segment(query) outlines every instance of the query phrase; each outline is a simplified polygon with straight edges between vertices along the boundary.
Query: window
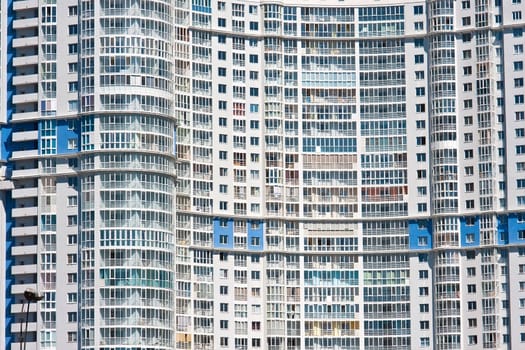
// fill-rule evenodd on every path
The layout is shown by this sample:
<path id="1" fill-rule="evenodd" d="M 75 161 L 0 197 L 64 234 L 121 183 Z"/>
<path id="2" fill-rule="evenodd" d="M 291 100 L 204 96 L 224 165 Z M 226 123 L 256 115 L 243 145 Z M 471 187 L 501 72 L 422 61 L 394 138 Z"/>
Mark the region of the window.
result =
<path id="1" fill-rule="evenodd" d="M 428 287 L 419 287 L 419 295 L 422 296 L 427 296 L 429 295 L 429 291 Z"/>
<path id="2" fill-rule="evenodd" d="M 471 109 L 473 107 L 473 103 L 472 99 L 467 99 L 463 101 L 464 103 L 464 109 Z"/>
<path id="3" fill-rule="evenodd" d="M 524 95 L 515 95 L 514 98 L 514 103 L 517 104 L 524 104 L 525 99 Z"/>
<path id="4" fill-rule="evenodd" d="M 426 177 L 426 170 L 420 169 L 421 170 L 417 170 L 417 178 L 420 179 L 425 179 Z"/>
<path id="5" fill-rule="evenodd" d="M 424 63 L 424 55 L 420 54 L 414 56 L 416 65 L 417 64 L 421 64 Z"/>
<path id="6" fill-rule="evenodd" d="M 428 270 L 419 270 L 419 278 L 422 279 L 428 279 Z"/>
<path id="7" fill-rule="evenodd" d="M 470 301 L 467 303 L 467 307 L 469 311 L 472 311 L 477 309 L 477 306 L 476 301 Z"/>
<path id="8" fill-rule="evenodd" d="M 474 174 L 474 170 L 473 166 L 469 166 L 465 167 L 465 175 L 468 176 L 472 176 Z"/>
<path id="9" fill-rule="evenodd" d="M 219 134 L 219 143 L 227 143 L 227 135 L 225 134 Z"/>
<path id="10" fill-rule="evenodd" d="M 67 276 L 67 282 L 70 283 L 77 283 L 77 274 L 75 273 L 68 273 Z"/>
<path id="11" fill-rule="evenodd" d="M 424 39 L 421 39 L 417 38 L 419 39 L 414 39 L 414 46 L 417 48 L 423 48 L 424 46 Z"/>
<path id="12" fill-rule="evenodd" d="M 464 151 L 464 157 L 465 159 L 469 159 L 473 158 L 473 154 L 474 154 L 472 149 L 468 149 Z"/>
<path id="13" fill-rule="evenodd" d="M 468 344 L 471 345 L 476 345 L 477 343 L 477 336 L 475 335 L 469 335 L 468 338 Z"/>
<path id="14" fill-rule="evenodd" d="M 417 87 L 416 90 L 416 96 L 425 96 L 425 88 L 423 87 Z"/>
<path id="15" fill-rule="evenodd" d="M 430 347 L 430 338 L 428 337 L 424 337 L 420 338 L 420 347 Z"/>
<path id="16" fill-rule="evenodd" d="M 416 153 L 416 158 L 418 162 L 425 162 L 426 160 L 426 153 Z"/>
<path id="17" fill-rule="evenodd" d="M 427 194 L 427 187 L 423 186 L 418 186 L 417 188 L 418 196 L 426 196 Z"/>
<path id="18" fill-rule="evenodd" d="M 463 0 L 462 3 L 462 9 L 469 9 L 470 7 L 470 0 Z"/>
<path id="19" fill-rule="evenodd" d="M 226 36 L 224 35 L 218 35 L 217 38 L 218 39 L 218 43 L 222 43 L 220 44 L 226 43 Z"/>
<path id="20" fill-rule="evenodd" d="M 77 342 L 77 332 L 73 331 L 69 331 L 68 333 L 67 331 L 67 341 L 71 343 Z"/>
<path id="21" fill-rule="evenodd" d="M 473 192 L 474 190 L 474 183 L 466 183 L 465 186 L 465 192 Z"/>
<path id="22" fill-rule="evenodd" d="M 226 303 L 220 303 L 220 311 L 223 312 L 228 312 L 228 304 Z"/>
<path id="23" fill-rule="evenodd" d="M 219 187 L 219 192 L 222 193 L 227 193 L 228 185 L 224 184 L 220 184 Z"/>
<path id="24" fill-rule="evenodd" d="M 473 117 L 471 116 L 465 116 L 464 119 L 464 123 L 467 127 L 467 125 L 472 125 L 473 123 Z"/>
<path id="25" fill-rule="evenodd" d="M 68 72 L 71 73 L 76 73 L 78 69 L 78 65 L 75 61 L 75 63 L 69 63 L 68 66 Z"/>
<path id="26" fill-rule="evenodd" d="M 467 287 L 468 293 L 475 294 L 476 292 L 476 285 L 474 284 L 468 284 Z"/>
<path id="27" fill-rule="evenodd" d="M 512 63 L 514 64 L 513 65 L 514 71 L 522 71 L 523 69 L 523 61 L 516 61 Z"/>
<path id="28" fill-rule="evenodd" d="M 467 67 L 463 67 L 463 74 L 466 75 L 471 75 L 472 73 L 472 67 L 470 66 L 465 66 Z"/>
<path id="29" fill-rule="evenodd" d="M 228 286 L 220 286 L 220 295 L 227 295 L 228 293 Z"/>
<path id="30" fill-rule="evenodd" d="M 68 27 L 68 31 L 69 35 L 76 35 L 78 33 L 78 29 L 77 25 L 69 25 Z"/>
<path id="31" fill-rule="evenodd" d="M 469 318 L 468 321 L 468 327 L 471 328 L 476 328 L 477 326 L 477 319 L 475 318 Z"/>
<path id="32" fill-rule="evenodd" d="M 219 120 L 219 126 L 226 127 L 227 125 L 227 119 L 223 117 L 220 117 Z"/>
<path id="33" fill-rule="evenodd" d="M 418 212 L 426 212 L 427 210 L 427 204 L 425 203 L 418 203 L 417 206 L 418 208 Z"/>
<path id="34" fill-rule="evenodd" d="M 227 208 L 228 206 L 226 201 L 220 201 L 219 204 L 219 209 L 222 210 L 227 210 Z"/>
<path id="35" fill-rule="evenodd" d="M 218 59 L 221 60 L 226 60 L 226 52 L 224 51 L 218 51 Z"/>
<path id="36" fill-rule="evenodd" d="M 67 293 L 67 302 L 70 303 L 76 303 L 77 301 L 77 293 L 73 292 L 69 293 Z"/>
<path id="37" fill-rule="evenodd" d="M 421 113 L 425 112 L 426 108 L 426 106 L 423 102 L 422 104 L 416 104 L 416 112 Z"/>
<path id="38" fill-rule="evenodd" d="M 219 151 L 219 159 L 224 160 L 228 159 L 227 158 L 227 151 Z"/>
<path id="39" fill-rule="evenodd" d="M 427 246 L 428 244 L 428 237 L 424 236 L 419 236 L 418 239 L 418 245 L 421 246 Z"/>
<path id="40" fill-rule="evenodd" d="M 522 44 L 515 44 L 514 47 L 514 54 L 522 54 L 524 51 L 524 45 Z"/>
<path id="41" fill-rule="evenodd" d="M 467 143 L 473 142 L 473 133 L 465 133 L 464 136 L 464 142 Z"/>
<path id="42" fill-rule="evenodd" d="M 226 19 L 224 18 L 218 18 L 218 26 L 221 27 L 226 27 Z"/>
<path id="43" fill-rule="evenodd" d="M 78 10 L 77 6 L 69 6 L 68 9 L 68 15 L 71 16 L 77 16 L 78 12 Z"/>
<path id="44" fill-rule="evenodd" d="M 514 81 L 514 87 L 516 88 L 520 88 L 524 86 L 524 79 L 522 78 L 515 78 Z"/>
<path id="45" fill-rule="evenodd" d="M 471 58 L 472 57 L 472 53 L 471 50 L 463 50 L 462 55 L 463 53 L 463 59 L 465 59 L 466 60 Z"/>
<path id="46" fill-rule="evenodd" d="M 218 70 L 218 75 L 221 76 L 226 76 L 226 68 L 222 67 L 219 67 Z"/>
<path id="47" fill-rule="evenodd" d="M 218 106 L 219 110 L 226 110 L 227 108 L 227 101 L 219 100 Z"/>
<path id="48" fill-rule="evenodd" d="M 250 104 L 250 112 L 254 113 L 258 113 L 259 111 L 259 105 L 257 104 Z M 250 121 L 250 126 L 252 123 L 252 121 Z M 253 127 L 250 128 L 254 129 Z"/>
<path id="49" fill-rule="evenodd" d="M 429 327 L 430 325 L 429 321 L 420 321 L 420 329 L 425 330 L 431 328 Z"/>
<path id="50" fill-rule="evenodd" d="M 228 320 L 220 320 L 220 329 L 228 329 Z"/>
<path id="51" fill-rule="evenodd" d="M 475 204 L 474 200 L 467 200 L 466 199 L 465 204 L 466 209 L 474 209 L 475 205 Z"/>
<path id="52" fill-rule="evenodd" d="M 426 137 L 422 136 L 418 137 L 416 137 L 416 144 L 419 146 L 426 145 Z"/>
<path id="53" fill-rule="evenodd" d="M 249 62 L 252 63 L 258 63 L 258 55 L 254 54 L 250 54 L 249 57 Z"/>
<path id="54" fill-rule="evenodd" d="M 69 253 L 71 254 L 67 254 L 67 264 L 76 264 L 77 262 L 77 254 L 75 253 Z"/>
<path id="55" fill-rule="evenodd" d="M 414 6 L 414 15 L 422 15 L 424 13 L 423 10 L 423 6 L 419 5 L 418 6 Z"/>
<path id="56" fill-rule="evenodd" d="M 69 312 L 67 313 L 68 321 L 69 322 L 77 322 L 77 313 L 75 312 Z"/>
<path id="57" fill-rule="evenodd" d="M 220 346 L 225 347 L 229 346 L 228 345 L 228 337 L 220 337 Z"/>
<path id="58" fill-rule="evenodd" d="M 259 89 L 257 88 L 252 87 L 251 89 L 250 87 L 250 96 L 254 97 L 259 95 Z"/>
<path id="59" fill-rule="evenodd" d="M 67 236 L 68 238 L 68 245 L 72 245 L 77 244 L 77 235 L 73 234 L 71 234 Z"/>
<path id="60" fill-rule="evenodd" d="M 467 270 L 467 275 L 468 277 L 472 277 L 476 276 L 476 271 L 475 267 L 468 267 Z"/>
<path id="61" fill-rule="evenodd" d="M 463 85 L 463 91 L 468 92 L 468 91 L 472 91 L 472 83 L 466 83 L 464 84 Z"/>
<path id="62" fill-rule="evenodd" d="M 75 215 L 69 215 L 67 218 L 68 222 L 68 226 L 76 226 L 77 224 L 77 216 Z"/>
<path id="63" fill-rule="evenodd" d="M 425 75 L 424 72 L 425 71 L 417 71 L 416 70 L 415 75 L 416 80 L 423 80 Z"/>
<path id="64" fill-rule="evenodd" d="M 426 125 L 426 124 L 425 120 L 416 120 L 416 128 L 419 129 L 425 129 Z"/>
<path id="65" fill-rule="evenodd" d="M 514 11 L 513 10 L 512 15 L 513 20 L 521 20 L 522 18 L 522 12 L 520 11 Z"/>
<path id="66" fill-rule="evenodd" d="M 421 313 L 428 313 L 429 311 L 429 304 L 420 304 L 419 307 Z"/>
<path id="67" fill-rule="evenodd" d="M 78 51 L 78 45 L 76 44 L 69 44 L 68 47 L 68 53 L 71 54 L 76 54 Z"/>
<path id="68" fill-rule="evenodd" d="M 260 72 L 256 71 L 251 71 L 250 70 L 249 75 L 250 80 L 258 80 L 258 73 Z"/>
<path id="69" fill-rule="evenodd" d="M 227 88 L 226 84 L 218 84 L 218 92 L 221 93 L 226 93 L 227 89 Z"/>
<path id="70" fill-rule="evenodd" d="M 260 280 L 260 271 L 252 271 L 251 274 L 251 279 L 254 280 Z"/>
<path id="71" fill-rule="evenodd" d="M 416 31 L 420 31 L 424 29 L 424 23 L 421 21 L 418 21 L 414 22 L 414 30 Z"/>

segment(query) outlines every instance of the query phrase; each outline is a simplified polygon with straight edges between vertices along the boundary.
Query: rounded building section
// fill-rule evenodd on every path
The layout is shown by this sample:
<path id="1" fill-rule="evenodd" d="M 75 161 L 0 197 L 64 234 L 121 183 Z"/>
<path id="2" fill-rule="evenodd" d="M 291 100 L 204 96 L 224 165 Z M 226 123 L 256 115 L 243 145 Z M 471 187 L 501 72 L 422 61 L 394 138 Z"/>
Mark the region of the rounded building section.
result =
<path id="1" fill-rule="evenodd" d="M 81 199 L 80 204 L 81 223 L 79 244 L 80 256 L 80 344 L 83 349 L 174 349 L 174 271 L 175 173 L 173 101 L 172 76 L 173 72 L 172 25 L 172 7 L 169 1 L 136 1 L 102 0 L 80 2 L 80 65 L 81 153 L 79 158 Z"/>

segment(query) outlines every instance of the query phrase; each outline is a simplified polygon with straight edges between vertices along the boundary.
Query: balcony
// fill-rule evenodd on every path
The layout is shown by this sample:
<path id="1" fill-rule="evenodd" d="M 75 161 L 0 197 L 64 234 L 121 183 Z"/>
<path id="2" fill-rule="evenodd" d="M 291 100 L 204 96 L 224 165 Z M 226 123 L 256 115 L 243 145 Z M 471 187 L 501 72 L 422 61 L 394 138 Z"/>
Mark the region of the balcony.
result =
<path id="1" fill-rule="evenodd" d="M 13 256 L 28 255 L 32 255 L 37 254 L 37 245 L 25 245 L 23 246 L 16 246 L 11 248 L 11 252 Z"/>
<path id="2" fill-rule="evenodd" d="M 11 158 L 14 159 L 34 158 L 36 158 L 39 156 L 38 151 L 38 149 L 31 149 L 33 150 L 14 151 L 13 150 Z"/>
<path id="3" fill-rule="evenodd" d="M 14 57 L 13 60 L 13 66 L 15 67 L 31 65 L 35 65 L 38 64 L 39 59 L 38 55 L 32 55 L 30 56 L 24 56 Z"/>
<path id="4" fill-rule="evenodd" d="M 28 265 L 16 265 L 11 268 L 11 271 L 12 275 L 16 275 L 31 274 L 37 273 L 37 265 L 35 264 L 32 264 Z"/>
<path id="5" fill-rule="evenodd" d="M 17 122 L 39 120 L 40 118 L 39 112 L 35 111 L 30 111 L 26 112 L 12 113 L 12 121 Z"/>
<path id="6" fill-rule="evenodd" d="M 13 1 L 13 10 L 16 11 L 27 9 L 37 8 L 39 3 L 39 1 L 37 0 L 23 0 L 21 1 Z"/>
<path id="7" fill-rule="evenodd" d="M 31 169 L 20 169 L 14 170 L 13 169 L 11 178 L 14 180 L 16 179 L 31 178 L 39 176 L 39 169 L 37 168 L 33 168 Z"/>
<path id="8" fill-rule="evenodd" d="M 37 46 L 38 44 L 38 36 L 31 36 L 29 37 L 17 38 L 13 39 L 13 45 L 12 43 L 13 48 L 20 48 L 33 46 Z"/>
<path id="9" fill-rule="evenodd" d="M 13 237 L 28 236 L 37 235 L 38 233 L 38 227 L 36 226 L 25 226 L 23 227 L 14 227 L 11 232 Z"/>
<path id="10" fill-rule="evenodd" d="M 36 216 L 38 213 L 38 208 L 37 206 L 34 206 L 30 207 L 16 208 L 12 209 L 12 217 L 14 218 L 21 217 Z"/>
<path id="11" fill-rule="evenodd" d="M 38 188 L 36 187 L 33 187 L 29 188 L 17 188 L 12 190 L 12 197 L 13 199 L 22 198 L 34 197 L 38 196 Z"/>
<path id="12" fill-rule="evenodd" d="M 19 85 L 34 84 L 38 83 L 38 75 L 36 74 L 30 74 L 26 75 L 18 75 L 13 77 L 13 85 L 17 86 Z"/>
<path id="13" fill-rule="evenodd" d="M 27 342 L 26 347 L 25 345 L 25 350 L 37 350 L 37 343 L 35 342 Z M 16 342 L 12 342 L 14 343 L 11 343 L 11 350 L 19 350 L 22 348 L 21 343 Z"/>
<path id="14" fill-rule="evenodd" d="M 31 130 L 29 131 L 23 131 L 13 132 L 12 135 L 12 141 L 15 142 L 38 140 L 38 131 L 36 130 Z"/>
<path id="15" fill-rule="evenodd" d="M 15 104 L 35 103 L 38 101 L 38 93 L 34 92 L 35 93 L 30 93 L 20 94 L 14 95 L 12 99 L 14 105 Z"/>
<path id="16" fill-rule="evenodd" d="M 38 17 L 35 17 L 31 18 L 27 18 L 15 19 L 13 22 L 13 29 L 25 29 L 38 26 Z M 15 1 L 15 5 L 18 2 L 19 1 Z M 14 8 L 16 6 L 14 5 L 13 5 Z"/>
<path id="17" fill-rule="evenodd" d="M 15 303 L 11 305 L 11 313 L 15 314 L 17 313 L 21 313 L 22 311 L 22 305 L 25 313 L 27 309 L 27 305 L 24 300 L 24 304 L 20 303 Z M 30 312 L 35 312 L 37 311 L 37 307 L 36 303 L 31 303 L 29 308 Z"/>
<path id="18" fill-rule="evenodd" d="M 22 295 L 27 289 L 37 290 L 37 284 L 35 283 L 31 283 L 29 284 L 15 284 L 11 286 L 11 294 L 15 295 L 18 294 Z"/>

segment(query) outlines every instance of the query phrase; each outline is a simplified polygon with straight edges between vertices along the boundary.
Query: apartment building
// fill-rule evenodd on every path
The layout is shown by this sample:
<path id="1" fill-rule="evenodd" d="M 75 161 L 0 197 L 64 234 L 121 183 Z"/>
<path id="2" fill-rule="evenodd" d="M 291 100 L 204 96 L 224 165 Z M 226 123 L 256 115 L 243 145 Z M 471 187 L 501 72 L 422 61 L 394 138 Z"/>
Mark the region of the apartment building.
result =
<path id="1" fill-rule="evenodd" d="M 6 283 L 0 294 L 1 310 L 0 348 L 55 349 L 270 349 L 520 349 L 525 341 L 525 171 L 524 6 L 520 0 L 352 1 L 329 0 L 297 2 L 184 0 L 170 1 L 138 0 L 63 1 L 7 0 L 0 4 L 1 209 L 0 270 Z M 26 290 L 42 297 L 40 301 L 26 299 Z"/>

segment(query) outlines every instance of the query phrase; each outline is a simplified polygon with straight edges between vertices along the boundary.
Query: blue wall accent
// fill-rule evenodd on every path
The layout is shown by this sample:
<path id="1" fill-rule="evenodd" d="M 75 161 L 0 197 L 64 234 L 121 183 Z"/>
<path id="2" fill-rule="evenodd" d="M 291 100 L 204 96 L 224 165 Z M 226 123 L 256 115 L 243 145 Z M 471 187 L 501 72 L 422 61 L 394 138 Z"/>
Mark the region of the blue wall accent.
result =
<path id="1" fill-rule="evenodd" d="M 233 229 L 233 219 L 223 218 L 214 218 L 213 224 L 213 228 L 214 236 L 213 234 L 214 248 L 233 249 L 234 244 Z M 221 243 L 221 236 L 227 236 L 227 243 Z"/>
<path id="2" fill-rule="evenodd" d="M 508 216 L 503 215 L 497 217 L 497 241 L 499 245 L 504 245 L 509 243 Z"/>
<path id="3" fill-rule="evenodd" d="M 510 213 L 508 216 L 508 242 L 511 244 L 525 244 L 525 239 L 519 239 L 519 231 L 525 231 L 525 213 L 521 214 L 517 213 Z"/>
<path id="4" fill-rule="evenodd" d="M 247 246 L 248 244 L 248 250 L 255 251 L 262 251 L 264 248 L 264 223 L 261 221 L 248 221 L 247 224 L 248 231 L 248 235 L 247 240 L 248 238 Z M 258 241 L 259 245 L 252 245 L 252 238 L 258 238 Z M 257 228 L 253 228 L 254 223 L 255 224 Z"/>
<path id="5" fill-rule="evenodd" d="M 57 120 L 57 154 L 67 154 L 74 153 L 78 152 L 79 148 L 79 124 L 78 120 L 74 120 L 74 129 L 70 131 L 68 120 Z M 77 145 L 76 149 L 68 149 L 68 139 L 77 139 Z"/>
<path id="6" fill-rule="evenodd" d="M 12 234 L 12 218 L 11 213 L 13 206 L 13 201 L 11 197 L 11 192 L 6 191 L 4 199 L 5 199 L 4 203 L 6 214 L 6 228 L 5 237 L 1 237 L 5 240 L 5 262 L 6 280 L 4 285 L 5 291 L 5 333 L 6 349 L 11 348 L 12 336 L 11 329 L 11 325 L 14 321 L 14 318 L 10 311 L 14 300 L 11 293 L 11 288 L 13 283 L 13 279 L 11 271 L 12 267 L 12 241 L 13 243 Z"/>
<path id="7" fill-rule="evenodd" d="M 2 139 L 0 159 L 5 162 L 10 158 L 12 150 L 10 149 L 11 143 L 11 133 L 12 129 L 10 126 L 6 125 L 1 125 L 1 139 Z"/>
<path id="8" fill-rule="evenodd" d="M 431 220 L 410 220 L 409 223 L 409 248 L 417 250 L 426 249 L 432 249 L 432 224 Z M 424 241 L 426 237 L 426 244 L 420 244 L 420 237 Z"/>
<path id="9" fill-rule="evenodd" d="M 463 216 L 460 220 L 460 227 L 461 247 L 474 247 L 480 245 L 480 234 L 479 230 L 480 226 L 479 221 L 479 217 L 475 217 L 474 225 L 467 225 L 467 219 Z M 467 235 L 473 235 L 472 243 L 467 241 Z"/>
<path id="10" fill-rule="evenodd" d="M 13 340 L 11 328 L 14 319 L 11 313 L 11 306 L 13 302 L 11 293 L 12 277 L 11 273 L 12 261 L 11 253 L 12 239 L 11 229 L 12 225 L 12 217 L 11 217 L 12 203 L 11 192 L 6 192 L 5 196 L 6 224 L 6 230 L 4 239 L 6 243 L 6 260 L 5 264 L 6 272 L 6 280 L 4 284 L 5 292 L 5 310 L 3 311 L 5 316 L 5 325 L 3 325 L 5 332 L 5 348 L 10 350 Z M 13 79 L 13 63 L 14 51 L 12 44 L 14 36 L 13 21 L 15 15 L 13 9 L 13 0 L 6 0 L 7 13 L 6 58 L 6 86 L 1 86 L 0 89 L 6 89 L 6 122 L 12 121 L 13 107 L 12 98 L 14 94 Z M 3 161 L 9 159 L 11 152 L 10 148 L 11 134 L 11 128 L 2 126 L 1 132 L 2 142 L 0 153 L 0 157 Z M 12 169 L 12 165 L 7 163 L 8 171 Z M 7 176 L 12 175 L 7 172 Z"/>

